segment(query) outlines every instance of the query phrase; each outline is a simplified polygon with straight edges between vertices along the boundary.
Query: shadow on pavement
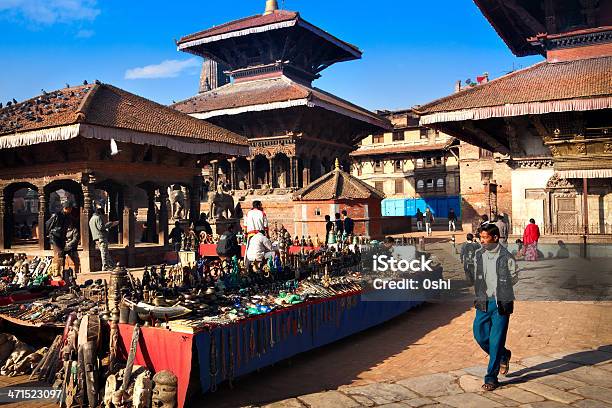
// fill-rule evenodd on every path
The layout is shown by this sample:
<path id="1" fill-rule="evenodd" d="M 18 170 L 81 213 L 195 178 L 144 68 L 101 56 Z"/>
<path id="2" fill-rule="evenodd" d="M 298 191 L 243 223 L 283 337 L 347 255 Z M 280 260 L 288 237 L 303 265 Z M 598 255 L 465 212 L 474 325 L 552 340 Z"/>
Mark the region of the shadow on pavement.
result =
<path id="1" fill-rule="evenodd" d="M 601 363 L 612 362 L 612 345 L 606 345 L 590 351 L 586 351 L 569 354 L 557 359 L 545 362 L 510 373 L 506 376 L 508 380 L 502 383 L 509 384 L 523 383 L 535 379 L 552 375 L 562 374 L 566 372 L 574 370 L 582 366 L 593 366 Z"/>
<path id="2" fill-rule="evenodd" d="M 226 384 L 221 385 L 216 393 L 201 395 L 192 395 L 187 406 L 191 408 L 209 406 L 219 408 L 257 405 L 337 388 L 344 385 L 348 385 L 357 380 L 360 374 L 382 363 L 386 360 L 417 344 L 429 332 L 445 325 L 471 308 L 472 302 L 456 302 L 452 308 L 446 304 L 425 304 L 387 322 L 326 346 L 299 355 L 275 365 L 235 380 L 233 390 Z"/>

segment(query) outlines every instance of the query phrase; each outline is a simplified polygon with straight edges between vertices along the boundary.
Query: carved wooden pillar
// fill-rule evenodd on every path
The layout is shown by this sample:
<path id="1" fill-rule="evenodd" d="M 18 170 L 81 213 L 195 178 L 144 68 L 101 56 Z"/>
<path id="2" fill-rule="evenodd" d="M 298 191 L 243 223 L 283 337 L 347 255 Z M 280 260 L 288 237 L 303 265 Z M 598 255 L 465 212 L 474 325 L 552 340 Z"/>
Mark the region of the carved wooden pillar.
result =
<path id="1" fill-rule="evenodd" d="M 136 210 L 134 202 L 134 187 L 130 185 L 126 185 L 123 190 L 124 195 L 123 218 L 123 244 L 127 251 L 127 267 L 132 267 L 135 263 L 135 231 L 136 221 L 135 212 Z"/>
<path id="2" fill-rule="evenodd" d="M 227 160 L 230 164 L 230 185 L 232 190 L 237 190 L 238 187 L 236 169 L 236 163 L 237 159 L 238 158 L 234 157 Z"/>
<path id="3" fill-rule="evenodd" d="M 39 189 L 39 217 L 38 222 L 39 234 L 38 236 L 39 250 L 45 250 L 46 246 L 46 238 L 47 232 L 45 226 L 47 210 L 47 198 L 43 188 Z"/>
<path id="4" fill-rule="evenodd" d="M 93 187 L 88 181 L 82 185 L 83 199 L 83 206 L 80 210 L 80 215 L 79 219 L 80 225 L 81 246 L 83 251 L 81 259 L 81 273 L 88 273 L 92 271 L 92 266 L 90 254 L 93 250 L 92 246 L 93 242 L 90 238 L 89 223 L 90 218 L 92 215 L 92 199 Z"/>
<path id="5" fill-rule="evenodd" d="M 297 165 L 297 159 L 294 155 L 289 157 L 290 163 L 290 187 L 292 188 L 296 188 L 298 183 L 297 182 L 297 169 L 296 171 Z"/>
<path id="6" fill-rule="evenodd" d="M 302 180 L 302 185 L 303 187 L 307 186 L 310 182 L 310 178 L 311 174 L 310 170 L 311 160 L 310 158 L 304 158 L 302 159 L 303 163 Z"/>
<path id="7" fill-rule="evenodd" d="M 269 184 L 270 188 L 274 188 L 275 187 L 274 178 L 274 156 L 268 158 L 269 162 Z"/>
<path id="8" fill-rule="evenodd" d="M 248 157 L 247 159 L 249 163 L 249 183 L 250 187 L 254 189 L 255 187 L 255 181 L 254 166 L 254 162 L 255 158 L 253 157 Z"/>
<path id="9" fill-rule="evenodd" d="M 200 196 L 202 188 L 202 176 L 196 175 L 193 179 L 190 195 L 190 216 L 189 218 L 191 223 L 195 222 L 199 217 L 200 209 L 200 201 L 195 198 Z"/>
<path id="10" fill-rule="evenodd" d="M 168 221 L 169 218 L 168 213 L 168 195 L 166 185 L 159 188 L 160 194 L 160 209 L 158 215 L 158 225 L 159 243 L 163 245 L 164 247 L 168 247 L 169 240 Z"/>
<path id="11" fill-rule="evenodd" d="M 212 191 L 217 189 L 218 181 L 218 177 L 219 161 L 217 160 L 211 160 L 210 163 L 212 167 L 212 171 L 213 185 Z"/>
<path id="12" fill-rule="evenodd" d="M 3 188 L 0 192 L 0 249 L 8 249 L 5 245 L 5 206 L 4 191 Z"/>

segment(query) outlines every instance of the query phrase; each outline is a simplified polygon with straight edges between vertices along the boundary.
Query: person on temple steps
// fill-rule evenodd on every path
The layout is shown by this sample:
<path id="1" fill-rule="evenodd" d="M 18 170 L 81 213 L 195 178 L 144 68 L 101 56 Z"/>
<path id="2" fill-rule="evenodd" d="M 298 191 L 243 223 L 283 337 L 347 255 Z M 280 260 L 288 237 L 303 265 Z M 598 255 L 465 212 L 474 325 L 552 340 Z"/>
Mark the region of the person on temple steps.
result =
<path id="1" fill-rule="evenodd" d="M 51 217 L 45 224 L 45 228 L 47 232 L 53 251 L 53 267 L 55 276 L 62 276 L 64 265 L 64 251 L 66 243 L 66 237 L 68 229 L 72 223 L 71 215 L 72 207 L 69 202 L 66 201 L 62 203 L 62 209 Z"/>
<path id="2" fill-rule="evenodd" d="M 492 391 L 500 385 L 498 378 L 499 373 L 505 376 L 508 372 L 511 353 L 505 346 L 510 317 L 513 312 L 514 302 L 514 296 L 513 285 L 518 281 L 516 262 L 514 258 L 506 248 L 499 243 L 500 232 L 496 224 L 490 223 L 480 228 L 480 237 L 482 248 L 477 251 L 474 258 L 475 282 L 474 280 L 476 313 L 473 324 L 473 332 L 475 340 L 479 345 L 489 356 L 489 361 L 482 389 L 486 391 Z"/>
<path id="3" fill-rule="evenodd" d="M 96 207 L 95 212 L 89 221 L 89 226 L 92 238 L 97 245 L 100 252 L 103 271 L 111 270 L 116 266 L 110 255 L 108 246 L 109 244 L 109 238 L 108 236 L 110 228 L 117 226 L 119 222 L 117 221 L 105 223 L 102 217 L 103 215 L 103 209 L 100 207 Z"/>

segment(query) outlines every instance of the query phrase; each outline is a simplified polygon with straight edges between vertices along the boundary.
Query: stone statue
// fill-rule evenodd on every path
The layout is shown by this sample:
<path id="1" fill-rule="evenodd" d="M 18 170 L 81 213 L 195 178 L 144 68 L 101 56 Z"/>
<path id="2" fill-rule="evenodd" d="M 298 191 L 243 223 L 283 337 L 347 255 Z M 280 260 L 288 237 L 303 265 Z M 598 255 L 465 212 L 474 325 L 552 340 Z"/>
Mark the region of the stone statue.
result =
<path id="1" fill-rule="evenodd" d="M 183 190 L 172 190 L 170 194 L 170 200 L 172 208 L 172 214 L 173 219 L 180 219 L 184 218 L 185 214 L 185 196 Z"/>
<path id="2" fill-rule="evenodd" d="M 215 220 L 231 218 L 235 218 L 235 212 L 234 201 L 233 196 L 226 191 L 225 187 L 222 181 L 220 181 L 217 187 L 216 192 L 209 195 L 211 212 Z"/>
<path id="3" fill-rule="evenodd" d="M 178 379 L 173 373 L 167 370 L 163 370 L 153 375 L 153 380 L 154 384 L 152 400 L 152 406 L 158 408 L 175 408 L 177 405 L 177 389 Z"/>

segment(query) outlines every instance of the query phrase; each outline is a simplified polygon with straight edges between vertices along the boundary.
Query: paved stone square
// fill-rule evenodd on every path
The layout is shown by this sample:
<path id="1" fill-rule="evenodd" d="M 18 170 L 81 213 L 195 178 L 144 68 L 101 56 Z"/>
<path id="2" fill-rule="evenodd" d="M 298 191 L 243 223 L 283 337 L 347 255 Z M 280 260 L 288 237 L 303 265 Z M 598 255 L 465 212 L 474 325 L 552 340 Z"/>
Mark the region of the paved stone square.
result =
<path id="1" fill-rule="evenodd" d="M 345 387 L 335 390 L 311 394 L 277 402 L 263 406 L 273 408 L 372 407 L 398 408 L 403 407 L 453 407 L 460 408 L 515 407 L 544 408 L 567 407 L 612 407 L 612 372 L 605 370 L 590 380 L 588 375 L 582 375 L 595 368 L 592 363 L 606 365 L 612 362 L 612 352 L 595 349 L 561 353 L 558 359 L 550 355 L 535 356 L 517 362 L 520 371 L 511 370 L 507 377 L 501 377 L 502 386 L 491 393 L 481 390 L 482 379 L 467 372 L 484 371 L 484 367 L 469 367 L 465 369 L 404 379 L 393 382 L 372 383 L 366 386 Z M 561 369 L 563 363 L 581 361 L 578 365 L 570 364 Z M 578 371 L 582 381 L 578 381 L 573 378 Z M 529 362 L 547 362 L 530 366 Z M 551 372 L 547 367 L 557 368 Z M 551 361 L 559 364 L 550 365 Z"/>

